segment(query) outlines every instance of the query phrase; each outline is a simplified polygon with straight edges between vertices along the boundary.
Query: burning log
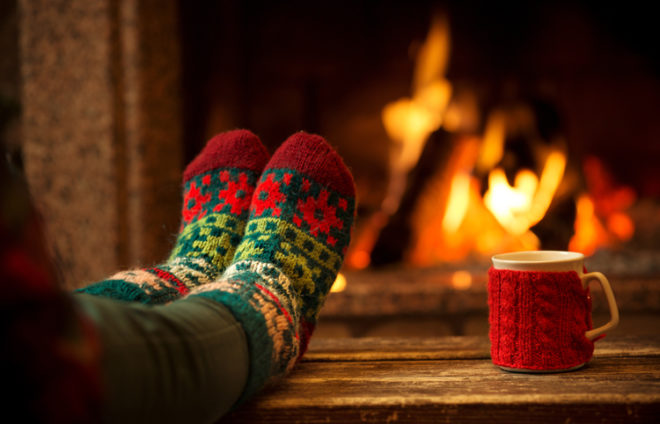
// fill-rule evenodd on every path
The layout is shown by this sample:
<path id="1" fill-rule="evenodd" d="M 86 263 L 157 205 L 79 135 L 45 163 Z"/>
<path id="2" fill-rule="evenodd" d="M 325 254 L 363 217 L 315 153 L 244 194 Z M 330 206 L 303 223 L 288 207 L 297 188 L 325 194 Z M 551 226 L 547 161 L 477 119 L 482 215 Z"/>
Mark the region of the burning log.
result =
<path id="1" fill-rule="evenodd" d="M 371 265 L 379 266 L 401 262 L 404 258 L 405 251 L 411 241 L 413 230 L 411 226 L 412 217 L 420 198 L 427 188 L 429 180 L 438 170 L 445 169 L 451 150 L 450 134 L 442 129 L 432 134 L 425 145 L 419 160 L 415 167 L 408 177 L 408 183 L 398 209 L 381 231 L 371 253 Z"/>
<path id="2" fill-rule="evenodd" d="M 347 266 L 361 269 L 369 265 L 381 266 L 402 262 L 419 266 L 428 266 L 443 262 L 462 261 L 474 257 L 482 260 L 495 253 L 506 251 L 543 249 L 574 250 L 590 254 L 599 246 L 630 238 L 635 227 L 625 211 L 634 199 L 634 192 L 612 186 L 600 168 L 587 160 L 586 185 L 576 162 L 569 154 L 558 111 L 553 103 L 524 96 L 518 101 L 501 104 L 491 112 L 480 130 L 478 102 L 464 102 L 460 92 L 444 77 L 449 48 L 448 23 L 442 19 L 435 19 L 417 58 L 412 95 L 387 104 L 382 115 L 384 127 L 392 140 L 388 189 L 380 211 L 372 216 L 356 238 L 353 251 L 348 253 Z M 474 122 L 471 126 L 460 125 L 461 121 Z M 591 194 L 579 192 L 585 185 Z M 619 205 L 612 209 L 610 199 Z"/>

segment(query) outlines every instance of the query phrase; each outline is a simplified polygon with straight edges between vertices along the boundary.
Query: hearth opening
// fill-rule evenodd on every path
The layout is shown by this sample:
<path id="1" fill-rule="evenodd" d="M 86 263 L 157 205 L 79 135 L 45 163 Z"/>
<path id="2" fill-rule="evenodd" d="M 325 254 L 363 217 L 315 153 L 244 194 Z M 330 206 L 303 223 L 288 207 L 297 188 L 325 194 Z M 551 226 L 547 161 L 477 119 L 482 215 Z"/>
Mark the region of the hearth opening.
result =
<path id="1" fill-rule="evenodd" d="M 352 302 L 358 316 L 427 316 L 436 308 L 470 314 L 469 300 L 452 300 L 437 294 L 446 287 L 453 293 L 480 293 L 476 303 L 483 302 L 483 284 L 491 255 L 505 251 L 547 249 L 580 251 L 591 257 L 587 265 L 614 267 L 620 275 L 653 275 L 660 239 L 660 177 L 658 169 L 660 126 L 655 116 L 660 104 L 659 60 L 651 40 L 651 22 L 642 10 L 541 1 L 530 4 L 493 4 L 485 2 L 341 2 L 329 4 L 294 1 L 283 7 L 269 3 L 228 1 L 212 6 L 181 2 L 186 150 L 189 160 L 211 134 L 233 127 L 251 127 L 273 150 L 293 129 L 322 133 L 346 159 L 356 178 L 360 207 L 352 244 L 333 290 L 344 295 L 330 296 L 328 315 L 341 316 Z M 357 305 L 379 289 L 374 279 L 388 283 L 393 301 L 374 306 Z"/>

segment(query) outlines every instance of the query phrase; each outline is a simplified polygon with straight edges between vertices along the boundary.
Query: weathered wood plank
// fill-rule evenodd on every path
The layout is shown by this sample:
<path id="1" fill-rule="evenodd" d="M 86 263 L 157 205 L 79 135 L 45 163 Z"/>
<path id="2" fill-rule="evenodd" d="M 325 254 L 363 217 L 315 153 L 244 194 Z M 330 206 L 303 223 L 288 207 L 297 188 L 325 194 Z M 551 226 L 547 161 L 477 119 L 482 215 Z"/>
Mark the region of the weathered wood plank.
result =
<path id="1" fill-rule="evenodd" d="M 430 339 L 386 339 L 382 338 L 313 340 L 306 357 L 288 377 L 264 391 L 250 402 L 225 418 L 222 422 L 317 423 L 389 422 L 409 422 L 526 423 L 535 420 L 546 422 L 607 422 L 655 423 L 660 415 L 660 335 L 649 338 L 620 337 L 598 341 L 595 358 L 584 368 L 575 372 L 552 374 L 521 374 L 502 371 L 488 359 L 488 337 L 461 337 Z"/>
<path id="2" fill-rule="evenodd" d="M 505 405 L 481 404 L 466 404 L 456 405 L 430 405 L 425 407 L 394 405 L 379 407 L 366 406 L 361 408 L 343 407 L 328 409 L 316 407 L 307 407 L 295 409 L 269 410 L 256 410 L 246 413 L 238 411 L 226 417 L 220 423 L 316 424 L 385 423 L 413 423 L 417 424 L 436 423 L 492 424 L 501 423 L 505 424 L 554 423 L 566 423 L 633 424 L 656 423 L 660 414 L 660 408 L 656 405 L 630 403 L 626 405 L 583 404 L 577 407 L 552 404 L 538 404 L 521 407 Z"/>
<path id="3" fill-rule="evenodd" d="M 464 359 L 486 359 L 490 357 L 489 348 L 489 342 L 487 336 L 477 337 L 410 338 L 345 338 L 312 340 L 303 361 L 344 361 L 401 360 Z M 660 356 L 660 335 L 654 337 L 642 339 L 632 336 L 619 336 L 611 338 L 606 338 L 596 343 L 595 357 L 604 357 Z"/>
<path id="4" fill-rule="evenodd" d="M 649 402 L 660 402 L 660 361 L 656 358 L 639 358 L 633 361 L 623 363 L 617 358 L 594 359 L 589 366 L 577 372 L 553 374 L 524 374 L 503 372 L 489 361 L 482 360 L 400 361 L 337 363 L 332 362 L 314 363 L 303 363 L 286 379 L 259 398 L 257 404 L 260 408 L 283 407 L 351 405 L 355 406 L 400 403 L 410 405 L 477 403 L 515 404 L 532 403 L 587 403 L 597 401 L 602 403 Z"/>
<path id="5" fill-rule="evenodd" d="M 641 338 L 636 336 L 621 336 L 606 338 L 596 343 L 596 348 L 594 353 L 596 357 L 630 357 L 653 356 L 660 356 L 660 333 L 652 337 Z"/>
<path id="6" fill-rule="evenodd" d="M 445 338 L 348 338 L 311 340 L 309 351 L 304 356 L 303 361 L 359 361 L 382 360 L 418 360 L 441 359 L 486 359 L 490 357 L 489 350 L 489 343 L 487 337 L 447 337 Z"/>
<path id="7" fill-rule="evenodd" d="M 660 360 L 654 357 L 623 361 L 619 358 L 596 359 L 584 369 L 577 372 L 543 375 L 515 374 L 501 371 L 488 360 L 459 360 L 336 362 L 313 362 L 301 363 L 288 378 L 268 390 L 227 418 L 227 422 L 390 422 L 439 422 L 456 418 L 466 422 L 514 422 L 528 420 L 535 417 L 550 421 L 571 419 L 575 422 L 654 422 L 660 411 Z"/>

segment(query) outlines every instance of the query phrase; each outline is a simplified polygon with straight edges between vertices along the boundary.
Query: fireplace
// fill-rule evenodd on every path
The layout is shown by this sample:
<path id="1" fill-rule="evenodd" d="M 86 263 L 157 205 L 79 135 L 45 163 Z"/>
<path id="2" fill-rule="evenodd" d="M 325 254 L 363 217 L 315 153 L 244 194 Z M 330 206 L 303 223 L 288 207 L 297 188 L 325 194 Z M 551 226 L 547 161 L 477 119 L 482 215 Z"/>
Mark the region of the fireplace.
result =
<path id="1" fill-rule="evenodd" d="M 256 6 L 226 1 L 212 9 L 182 2 L 187 155 L 190 159 L 210 134 L 232 125 L 252 127 L 273 149 L 295 128 L 324 134 L 345 157 L 356 177 L 360 209 L 352 246 L 324 313 L 325 322 L 339 334 L 368 335 L 406 332 L 412 328 L 460 334 L 482 332 L 485 326 L 485 273 L 491 253 L 529 249 L 571 249 L 590 255 L 587 265 L 612 273 L 621 300 L 648 290 L 648 277 L 657 276 L 658 251 L 660 175 L 652 162 L 658 157 L 660 129 L 652 111 L 660 106 L 659 64 L 643 24 L 648 21 L 643 12 L 545 2 L 523 5 L 429 1 L 402 4 L 391 2 L 321 5 L 295 1 L 284 9 L 264 3 Z M 652 303 L 630 307 L 638 312 L 655 309 Z M 596 294 L 596 312 L 605 312 Z"/>
<path id="2" fill-rule="evenodd" d="M 626 327 L 627 313 L 658 323 L 660 307 L 660 173 L 656 164 L 659 152 L 660 63 L 652 35 L 651 13 L 634 8 L 561 4 L 545 1 L 513 6 L 476 2 L 337 2 L 322 4 L 295 0 L 279 6 L 268 2 L 167 2 L 167 8 L 151 2 L 101 2 L 91 18 L 110 22 L 106 32 L 107 54 L 83 62 L 108 78 L 111 96 L 90 95 L 89 101 L 102 101 L 114 120 L 90 136 L 106 136 L 115 154 L 104 159 L 119 176 L 111 185 L 116 215 L 110 216 L 113 244 L 102 252 L 116 267 L 149 261 L 166 252 L 176 225 L 177 172 L 161 173 L 160 163 L 189 162 L 213 133 L 237 127 L 251 128 L 272 150 L 292 132 L 300 129 L 324 135 L 342 154 L 355 176 L 360 206 L 352 245 L 344 269 L 325 308 L 318 332 L 325 335 L 434 334 L 474 334 L 485 329 L 485 275 L 491 254 L 506 250 L 571 248 L 589 254 L 587 266 L 610 275 L 623 312 L 622 327 Z M 52 113 L 52 98 L 35 106 L 33 99 L 50 90 L 33 90 L 35 70 L 41 62 L 23 54 L 24 109 L 27 122 L 25 164 L 42 160 L 37 146 L 46 136 L 35 131 L 44 121 L 38 113 Z M 104 243 L 108 238 L 73 226 L 53 231 L 66 276 L 95 278 L 104 274 L 67 271 L 86 261 L 89 239 Z M 22 19 L 23 48 L 32 46 L 30 36 L 39 8 L 27 6 Z M 157 209 L 167 223 L 143 229 L 136 223 Z M 41 175 L 31 175 L 33 184 L 45 194 L 51 188 Z M 51 195 L 50 206 L 65 203 L 76 192 Z M 73 128 L 53 134 L 66 146 Z M 62 9 L 53 23 L 76 18 Z M 47 127 L 70 125 L 63 119 L 52 119 Z M 90 155 L 89 148 L 73 150 L 71 155 Z M 157 195 L 143 195 L 152 186 L 160 187 Z M 80 108 L 80 121 L 89 116 L 89 108 Z M 73 84 L 90 77 L 86 74 L 73 77 Z M 604 312 L 595 293 L 595 311 Z M 150 207 L 167 201 L 167 209 Z M 91 8 L 82 1 L 76 11 Z"/>

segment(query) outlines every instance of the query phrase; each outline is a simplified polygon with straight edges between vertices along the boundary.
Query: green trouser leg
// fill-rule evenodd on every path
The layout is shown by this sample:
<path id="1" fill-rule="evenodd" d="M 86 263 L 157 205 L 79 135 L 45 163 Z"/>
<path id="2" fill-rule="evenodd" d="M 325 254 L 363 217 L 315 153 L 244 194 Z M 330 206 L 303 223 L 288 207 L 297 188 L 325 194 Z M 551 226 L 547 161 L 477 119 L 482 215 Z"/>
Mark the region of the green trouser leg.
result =
<path id="1" fill-rule="evenodd" d="M 226 308 L 216 302 L 202 298 L 183 299 L 164 306 L 150 306 L 124 302 L 77 293 L 74 297 L 84 313 L 92 320 L 99 332 L 101 345 L 101 375 L 104 394 L 104 418 L 112 422 L 184 422 L 189 423 L 214 421 L 228 411 L 243 391 L 249 371 L 249 356 L 246 338 L 243 329 Z"/>

